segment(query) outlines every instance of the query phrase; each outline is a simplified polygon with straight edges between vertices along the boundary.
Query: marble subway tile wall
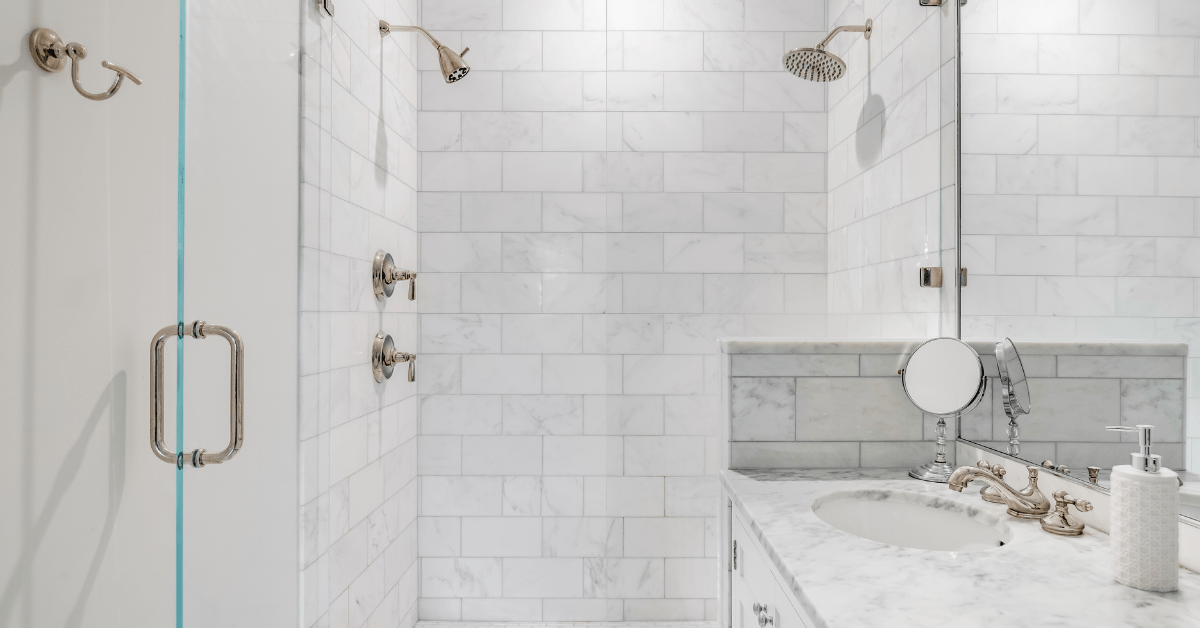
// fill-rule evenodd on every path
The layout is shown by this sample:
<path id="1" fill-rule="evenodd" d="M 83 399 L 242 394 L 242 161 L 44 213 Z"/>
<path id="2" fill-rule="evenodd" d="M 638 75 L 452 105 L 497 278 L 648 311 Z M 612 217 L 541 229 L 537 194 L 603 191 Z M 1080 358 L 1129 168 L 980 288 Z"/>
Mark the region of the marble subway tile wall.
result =
<path id="1" fill-rule="evenodd" d="M 807 341 L 760 342 L 735 340 L 726 344 L 727 411 L 730 468 L 775 468 L 910 467 L 930 460 L 937 419 L 921 412 L 906 397 L 898 373 L 921 340 Z M 1048 459 L 1074 470 L 1076 475 L 1086 478 L 1086 467 L 1126 464 L 1136 437 L 1104 430 L 1109 425 L 1155 424 L 1155 448 L 1169 468 L 1182 468 L 1187 430 L 1184 405 L 1188 347 L 1182 343 L 1096 343 L 1025 341 L 1017 343 L 1029 381 L 1034 411 L 1018 418 L 1021 458 L 1038 463 Z M 989 381 L 985 399 L 961 420 L 961 438 L 1006 452 L 1008 418 L 1002 407 L 993 341 L 976 340 L 969 342 L 980 355 Z"/>
<path id="2" fill-rule="evenodd" d="M 963 257 L 972 281 L 962 291 L 964 337 L 1069 338 L 1180 341 L 1189 343 L 1193 356 L 1200 347 L 1199 288 L 1200 221 L 1196 219 L 1200 162 L 1197 146 L 1200 111 L 1200 76 L 1197 71 L 1200 29 L 1194 2 L 1171 0 L 1052 0 L 1039 4 L 985 0 L 963 6 Z M 1188 386 L 1190 433 L 1200 437 L 1200 388 Z M 1200 438 L 1191 438 L 1189 464 L 1200 464 Z"/>
<path id="3" fill-rule="evenodd" d="M 830 26 L 863 24 L 870 17 L 874 28 L 869 41 L 858 34 L 842 33 L 828 47 L 848 63 L 846 78 L 828 84 L 828 303 L 830 336 L 899 338 L 955 335 L 957 327 L 953 289 L 956 246 L 954 199 L 954 14 L 951 2 L 939 7 L 924 7 L 914 1 L 862 2 L 830 0 Z M 946 268 L 945 290 L 918 287 L 918 273 L 921 266 Z"/>
<path id="4" fill-rule="evenodd" d="M 304 2 L 303 47 L 299 65 L 303 87 L 300 288 L 300 517 L 301 619 L 304 627 L 413 626 L 417 619 L 418 577 L 417 542 L 417 385 L 405 381 L 403 368 L 384 384 L 375 383 L 370 366 L 371 341 L 379 330 L 392 335 L 399 349 L 415 353 L 418 346 L 416 309 L 401 286 L 385 304 L 374 299 L 370 263 L 379 248 L 390 252 L 399 266 L 414 270 L 419 264 L 415 217 L 419 164 L 416 133 L 420 88 L 414 50 L 428 45 L 407 35 L 378 36 L 378 19 L 404 24 L 418 23 L 417 2 L 404 0 L 337 0 L 334 19 L 322 13 L 314 2 Z"/>

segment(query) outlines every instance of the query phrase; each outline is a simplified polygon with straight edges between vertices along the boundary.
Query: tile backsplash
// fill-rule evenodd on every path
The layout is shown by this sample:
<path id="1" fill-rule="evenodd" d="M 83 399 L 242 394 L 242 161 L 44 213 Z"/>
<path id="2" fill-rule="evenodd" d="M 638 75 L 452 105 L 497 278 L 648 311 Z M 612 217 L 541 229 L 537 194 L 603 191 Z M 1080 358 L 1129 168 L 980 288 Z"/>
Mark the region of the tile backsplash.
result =
<path id="1" fill-rule="evenodd" d="M 936 419 L 919 411 L 907 398 L 898 373 L 921 340 L 844 340 L 737 339 L 723 341 L 724 404 L 727 420 L 728 468 L 906 467 L 924 462 L 932 457 Z M 1184 469 L 1186 360 L 1187 344 L 1178 343 L 1017 342 L 1032 394 L 1033 412 L 1019 417 L 1021 457 L 1038 462 L 1049 459 L 1074 469 L 1127 463 L 1137 437 L 1104 430 L 1105 425 L 1155 424 L 1155 452 L 1163 456 L 1165 466 Z M 993 340 L 969 342 L 980 355 L 990 382 L 983 403 L 961 419 L 961 437 L 1002 451 L 1006 450 L 1008 419 L 1000 399 Z M 948 437 L 954 438 L 953 420 Z"/>

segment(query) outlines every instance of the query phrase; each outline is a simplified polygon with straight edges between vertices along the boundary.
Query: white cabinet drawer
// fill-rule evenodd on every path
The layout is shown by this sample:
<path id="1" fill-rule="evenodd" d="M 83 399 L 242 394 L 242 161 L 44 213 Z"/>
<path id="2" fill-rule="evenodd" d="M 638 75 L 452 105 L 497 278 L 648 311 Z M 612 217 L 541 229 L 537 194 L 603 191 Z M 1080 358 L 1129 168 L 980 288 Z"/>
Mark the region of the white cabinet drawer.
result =
<path id="1" fill-rule="evenodd" d="M 732 582 L 731 618 L 733 628 L 760 628 L 758 615 L 753 610 L 755 604 L 766 605 L 770 623 L 765 628 L 813 628 L 814 624 L 798 606 L 791 595 L 781 585 L 782 580 L 754 538 L 748 533 L 748 529 L 735 511 L 732 528 L 732 543 L 735 548 Z"/>

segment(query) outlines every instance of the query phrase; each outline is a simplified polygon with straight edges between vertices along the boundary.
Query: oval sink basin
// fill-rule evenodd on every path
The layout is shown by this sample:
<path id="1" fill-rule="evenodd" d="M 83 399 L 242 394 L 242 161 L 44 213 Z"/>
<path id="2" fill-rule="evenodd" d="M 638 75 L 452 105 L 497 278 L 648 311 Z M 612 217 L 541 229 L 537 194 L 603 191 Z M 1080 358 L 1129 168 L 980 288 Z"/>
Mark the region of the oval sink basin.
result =
<path id="1" fill-rule="evenodd" d="M 898 490 L 851 490 L 826 494 L 813 502 L 813 512 L 825 523 L 851 534 L 882 543 L 916 549 L 960 552 L 985 550 L 1000 547 L 1012 540 L 1011 531 L 1001 517 L 987 511 L 947 498 L 940 498 L 920 493 Z"/>

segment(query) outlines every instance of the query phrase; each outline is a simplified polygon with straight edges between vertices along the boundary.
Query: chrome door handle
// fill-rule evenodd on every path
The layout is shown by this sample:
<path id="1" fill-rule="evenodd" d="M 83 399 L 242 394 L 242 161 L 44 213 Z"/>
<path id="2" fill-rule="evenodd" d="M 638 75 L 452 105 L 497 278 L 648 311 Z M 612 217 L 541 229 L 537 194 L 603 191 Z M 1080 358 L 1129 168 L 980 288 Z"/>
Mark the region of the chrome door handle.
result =
<path id="1" fill-rule="evenodd" d="M 230 442 L 221 452 L 209 453 L 204 449 L 195 449 L 189 454 L 172 452 L 164 445 L 164 365 L 163 356 L 166 339 L 172 336 L 182 338 L 185 334 L 184 323 L 163 328 L 153 337 L 151 350 L 151 444 L 153 452 L 159 459 L 182 468 L 190 457 L 191 466 L 198 468 L 211 464 L 219 464 L 230 459 L 241 449 L 243 441 L 244 365 L 244 348 L 239 335 L 229 327 L 196 321 L 189 327 L 192 338 L 203 339 L 210 333 L 221 336 L 229 342 L 231 351 L 230 398 Z"/>

